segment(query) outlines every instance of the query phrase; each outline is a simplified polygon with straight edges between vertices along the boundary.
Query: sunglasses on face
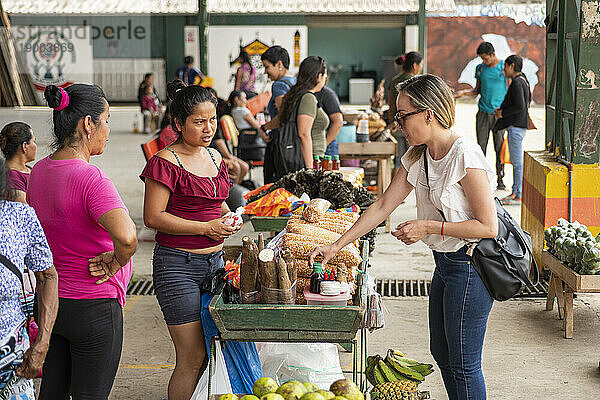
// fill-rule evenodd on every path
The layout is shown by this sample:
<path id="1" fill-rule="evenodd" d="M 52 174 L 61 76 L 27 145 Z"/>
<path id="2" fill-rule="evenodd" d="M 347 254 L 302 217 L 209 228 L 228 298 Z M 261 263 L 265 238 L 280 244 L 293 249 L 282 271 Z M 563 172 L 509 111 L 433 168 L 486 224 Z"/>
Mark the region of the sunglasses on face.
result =
<path id="1" fill-rule="evenodd" d="M 405 113 L 397 112 L 394 117 L 394 119 L 398 125 L 402 128 L 403 126 L 404 121 L 407 117 L 421 113 L 427 110 L 425 109 L 421 110 L 419 110 L 407 113 Z"/>

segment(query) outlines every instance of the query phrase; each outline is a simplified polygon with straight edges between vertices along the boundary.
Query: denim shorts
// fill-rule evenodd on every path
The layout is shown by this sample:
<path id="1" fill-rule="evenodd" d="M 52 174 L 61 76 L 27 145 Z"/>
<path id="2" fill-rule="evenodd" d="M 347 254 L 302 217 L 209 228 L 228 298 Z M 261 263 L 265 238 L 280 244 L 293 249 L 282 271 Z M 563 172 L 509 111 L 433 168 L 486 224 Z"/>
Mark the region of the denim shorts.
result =
<path id="1" fill-rule="evenodd" d="M 202 255 L 188 252 L 156 244 L 153 256 L 153 277 L 155 293 L 167 325 L 178 325 L 201 320 L 201 297 L 202 293 L 201 286 L 205 279 L 212 277 L 215 272 L 224 266 L 223 251 Z"/>

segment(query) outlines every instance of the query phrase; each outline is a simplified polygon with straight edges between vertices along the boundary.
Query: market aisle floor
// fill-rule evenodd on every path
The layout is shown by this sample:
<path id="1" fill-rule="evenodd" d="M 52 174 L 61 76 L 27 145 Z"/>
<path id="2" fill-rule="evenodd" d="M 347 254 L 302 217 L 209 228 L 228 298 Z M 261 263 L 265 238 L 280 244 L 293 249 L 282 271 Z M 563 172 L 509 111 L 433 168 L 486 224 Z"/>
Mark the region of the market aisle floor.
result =
<path id="1" fill-rule="evenodd" d="M 484 349 L 483 366 L 487 384 L 488 398 L 518 400 L 545 399 L 552 400 L 594 398 L 600 397 L 600 373 L 598 369 L 600 358 L 600 343 L 597 338 L 600 327 L 600 302 L 597 297 L 581 295 L 575 302 L 575 338 L 571 340 L 563 339 L 556 311 L 545 312 L 545 300 L 514 300 L 503 303 L 495 303 L 490 317 Z M 156 300 L 152 295 L 128 298 L 128 306 L 125 312 L 125 338 L 121 364 L 110 400 L 159 400 L 163 398 L 174 361 L 174 352 Z M 410 298 L 406 299 L 385 299 L 385 309 L 386 327 L 368 335 L 369 354 L 382 353 L 391 347 L 403 350 L 409 357 L 434 364 L 428 349 L 427 298 Z M 437 370 L 427 378 L 421 389 L 430 391 L 434 400 L 446 399 L 440 375 Z M 340 352 L 341 365 L 345 371 L 351 368 L 350 354 Z"/>

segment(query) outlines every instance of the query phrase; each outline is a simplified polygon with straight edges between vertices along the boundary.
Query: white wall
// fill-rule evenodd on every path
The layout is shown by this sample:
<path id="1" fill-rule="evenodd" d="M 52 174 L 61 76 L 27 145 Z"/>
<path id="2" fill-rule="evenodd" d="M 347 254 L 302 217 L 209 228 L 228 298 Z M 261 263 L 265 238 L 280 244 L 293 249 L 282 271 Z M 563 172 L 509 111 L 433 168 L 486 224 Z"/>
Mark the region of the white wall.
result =
<path id="1" fill-rule="evenodd" d="M 304 59 L 307 55 L 308 42 L 306 26 L 209 26 L 208 31 L 208 69 L 207 74 L 214 79 L 214 87 L 221 98 L 227 98 L 234 87 L 234 81 L 233 77 L 236 71 L 236 66 L 230 66 L 230 61 L 236 58 L 239 52 L 240 42 L 244 47 L 257 39 L 268 46 L 279 45 L 285 48 L 290 55 L 290 72 L 295 75 L 298 69 L 294 64 L 294 35 L 296 31 L 300 31 L 300 60 Z M 270 88 L 270 83 L 264 73 L 259 57 L 252 62 L 257 68 L 257 79 L 255 87 L 259 93 Z"/>

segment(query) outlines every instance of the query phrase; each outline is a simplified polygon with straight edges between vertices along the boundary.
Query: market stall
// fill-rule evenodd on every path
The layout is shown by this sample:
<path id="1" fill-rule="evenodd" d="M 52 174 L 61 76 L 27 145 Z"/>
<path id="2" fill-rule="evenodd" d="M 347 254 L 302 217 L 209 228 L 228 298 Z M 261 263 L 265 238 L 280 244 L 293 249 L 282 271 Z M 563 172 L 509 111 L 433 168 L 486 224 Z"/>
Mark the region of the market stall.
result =
<path id="1" fill-rule="evenodd" d="M 543 267 L 551 272 L 546 307 L 546 311 L 552 311 L 556 299 L 559 318 L 563 321 L 564 338 L 573 338 L 574 323 L 573 318 L 573 299 L 574 293 L 600 293 L 600 234 L 595 239 L 586 226 L 576 222 L 570 223 L 560 218 L 558 225 L 545 230 L 545 239 L 549 249 L 543 251 L 542 257 Z"/>

